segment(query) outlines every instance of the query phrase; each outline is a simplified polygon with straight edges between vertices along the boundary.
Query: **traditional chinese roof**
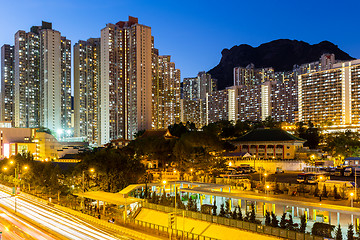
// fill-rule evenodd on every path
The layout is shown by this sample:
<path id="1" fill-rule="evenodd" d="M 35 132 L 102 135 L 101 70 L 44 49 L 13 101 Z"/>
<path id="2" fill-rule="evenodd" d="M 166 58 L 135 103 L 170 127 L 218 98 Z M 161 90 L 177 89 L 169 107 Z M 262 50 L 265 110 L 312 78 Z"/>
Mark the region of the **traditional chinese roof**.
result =
<path id="1" fill-rule="evenodd" d="M 142 136 L 141 137 L 141 138 L 145 138 L 149 137 L 152 138 L 156 138 L 165 137 L 163 138 L 168 139 L 177 138 L 174 136 L 172 136 L 168 129 L 160 129 L 156 130 L 146 130 Z"/>
<path id="2" fill-rule="evenodd" d="M 251 131 L 235 140 L 237 142 L 260 142 L 281 141 L 299 141 L 304 142 L 307 140 L 302 139 L 290 134 L 287 132 L 281 129 L 255 129 Z"/>

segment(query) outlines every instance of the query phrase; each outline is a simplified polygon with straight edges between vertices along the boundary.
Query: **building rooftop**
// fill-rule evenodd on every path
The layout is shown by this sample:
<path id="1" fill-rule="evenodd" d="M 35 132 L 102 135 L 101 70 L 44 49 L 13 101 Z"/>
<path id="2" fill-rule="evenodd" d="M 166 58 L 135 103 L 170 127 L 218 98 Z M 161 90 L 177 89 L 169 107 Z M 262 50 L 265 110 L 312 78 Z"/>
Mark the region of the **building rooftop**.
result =
<path id="1" fill-rule="evenodd" d="M 160 129 L 156 130 L 146 130 L 142 136 L 141 134 L 141 138 L 149 138 L 147 137 L 154 138 L 158 138 L 165 137 L 163 138 L 168 139 L 177 138 L 174 136 L 172 136 L 168 129 Z"/>
<path id="2" fill-rule="evenodd" d="M 302 139 L 290 134 L 287 132 L 281 129 L 255 129 L 251 131 L 235 140 L 236 141 L 245 142 L 274 141 L 300 141 L 304 142 L 307 140 Z"/>

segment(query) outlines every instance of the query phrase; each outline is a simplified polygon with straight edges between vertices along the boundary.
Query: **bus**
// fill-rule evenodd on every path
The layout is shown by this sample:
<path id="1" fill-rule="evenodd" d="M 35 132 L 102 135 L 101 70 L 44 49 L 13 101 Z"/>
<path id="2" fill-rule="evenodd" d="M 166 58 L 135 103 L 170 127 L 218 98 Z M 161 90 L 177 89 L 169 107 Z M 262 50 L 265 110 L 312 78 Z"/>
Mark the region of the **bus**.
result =
<path id="1" fill-rule="evenodd" d="M 316 184 L 314 183 L 325 181 L 329 179 L 329 176 L 323 175 L 325 174 L 317 173 L 299 173 L 297 177 L 297 182 L 299 183 L 312 184 Z"/>

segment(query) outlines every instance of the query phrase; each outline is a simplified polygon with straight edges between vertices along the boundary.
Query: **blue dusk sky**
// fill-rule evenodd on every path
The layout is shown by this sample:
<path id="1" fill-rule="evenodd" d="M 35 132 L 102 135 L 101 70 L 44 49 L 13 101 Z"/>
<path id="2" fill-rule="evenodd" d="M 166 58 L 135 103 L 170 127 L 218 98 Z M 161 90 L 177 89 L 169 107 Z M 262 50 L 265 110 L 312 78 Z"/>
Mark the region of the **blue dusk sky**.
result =
<path id="1" fill-rule="evenodd" d="M 217 65 L 221 58 L 222 49 L 242 44 L 248 44 L 255 47 L 263 43 L 282 38 L 301 40 L 313 44 L 326 40 L 331 41 L 353 57 L 360 58 L 360 38 L 359 17 L 360 1 L 353 0 L 347 1 L 320 0 L 286 1 L 279 0 L 215 1 L 211 0 L 203 1 L 191 0 L 174 1 L 106 0 L 59 0 L 55 1 L 45 0 L 0 0 L 1 11 L 0 16 L 0 45 L 14 43 L 14 35 L 17 30 L 29 30 L 32 25 L 41 25 L 42 20 L 52 22 L 53 28 L 59 31 L 74 43 L 78 41 L 100 36 L 100 31 L 106 24 L 127 20 L 129 15 L 139 18 L 139 23 L 152 27 L 152 33 L 155 38 L 155 45 L 161 55 L 171 55 L 176 65 L 181 71 L 182 78 L 194 76 L 200 71 L 207 71 Z"/>

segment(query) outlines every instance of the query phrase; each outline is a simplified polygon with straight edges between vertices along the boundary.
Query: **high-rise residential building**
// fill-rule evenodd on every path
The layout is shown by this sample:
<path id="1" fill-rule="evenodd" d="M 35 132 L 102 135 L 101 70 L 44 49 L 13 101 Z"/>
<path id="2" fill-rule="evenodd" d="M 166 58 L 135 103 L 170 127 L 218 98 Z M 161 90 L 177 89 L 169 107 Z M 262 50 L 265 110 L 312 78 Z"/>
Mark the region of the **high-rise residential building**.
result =
<path id="1" fill-rule="evenodd" d="M 297 82 L 296 78 L 291 77 L 283 81 L 275 81 L 271 82 L 270 90 L 271 106 L 271 116 L 275 121 L 279 122 L 283 122 L 292 123 L 297 121 L 298 99 Z"/>
<path id="2" fill-rule="evenodd" d="M 273 68 L 269 67 L 270 68 L 258 68 L 260 69 L 255 68 L 254 63 L 253 65 L 252 63 L 245 67 L 236 67 L 233 69 L 234 85 L 235 86 L 244 85 L 248 86 L 253 85 L 257 85 L 263 83 L 267 81 L 273 81 L 275 77 L 275 73 Z"/>
<path id="3" fill-rule="evenodd" d="M 184 100 L 192 100 L 199 99 L 200 97 L 200 95 L 199 82 L 197 77 L 193 77 L 195 78 L 184 78 L 183 81 L 182 95 Z"/>
<path id="4" fill-rule="evenodd" d="M 159 104 L 160 96 L 160 91 L 157 91 L 160 89 L 159 74 L 159 50 L 155 48 L 154 43 L 154 37 L 152 37 L 152 128 L 156 129 L 158 125 L 159 114 L 160 114 L 159 110 L 160 102 Z"/>
<path id="5" fill-rule="evenodd" d="M 91 38 L 86 41 L 79 40 L 75 45 L 73 53 L 74 55 L 74 133 L 75 137 L 85 137 L 90 144 L 94 145 L 98 144 L 98 108 L 99 86 L 100 82 L 99 78 L 100 60 L 100 38 Z"/>
<path id="6" fill-rule="evenodd" d="M 71 114 L 72 114 L 71 107 L 71 41 L 65 37 L 61 37 L 61 128 L 66 130 L 68 135 L 72 135 Z"/>
<path id="7" fill-rule="evenodd" d="M 208 95 L 206 99 L 206 106 L 207 112 L 206 110 L 207 115 L 206 120 L 207 118 L 206 124 L 212 123 L 215 122 L 222 120 L 230 120 L 229 117 L 229 113 L 231 112 L 229 108 L 229 100 L 230 100 L 232 96 L 230 95 L 229 97 L 229 91 L 234 91 L 231 89 L 223 89 L 225 90 L 221 90 L 215 91 Z"/>
<path id="8" fill-rule="evenodd" d="M 264 107 L 267 107 L 269 111 L 269 106 L 266 106 L 265 102 L 270 100 L 268 94 L 269 89 L 265 90 L 264 86 L 268 87 L 269 84 L 259 85 L 245 86 L 245 85 L 229 87 L 229 88 L 222 90 L 215 91 L 208 95 L 206 102 L 207 110 L 206 114 L 207 116 L 207 124 L 221 120 L 226 120 L 235 122 L 239 120 L 240 121 L 261 121 L 263 117 Z"/>
<path id="9" fill-rule="evenodd" d="M 181 116 L 180 121 L 183 123 L 190 122 L 194 123 L 197 128 L 201 128 L 205 125 L 207 124 L 206 100 L 200 99 L 193 100 L 181 99 Z"/>
<path id="10" fill-rule="evenodd" d="M 235 91 L 234 95 L 235 99 L 235 112 L 231 115 L 235 115 L 235 120 L 246 121 L 246 120 L 251 121 L 261 121 L 262 117 L 261 112 L 262 112 L 261 108 L 262 102 L 261 98 L 262 94 L 262 85 L 258 85 L 250 86 L 240 85 L 242 86 L 236 86 L 232 87 Z"/>
<path id="11" fill-rule="evenodd" d="M 15 127 L 40 127 L 40 51 L 40 40 L 37 29 L 33 27 L 31 32 L 27 32 L 20 30 L 15 35 L 14 58 L 14 119 Z"/>
<path id="12" fill-rule="evenodd" d="M 170 125 L 176 123 L 180 123 L 180 70 L 175 68 L 175 63 L 171 62 L 171 57 L 167 55 L 163 56 L 158 56 L 158 65 L 157 63 L 158 70 L 157 75 L 155 82 L 153 80 L 153 127 L 156 129 L 161 129 L 166 128 Z"/>
<path id="13" fill-rule="evenodd" d="M 184 78 L 183 81 L 183 99 L 190 100 L 202 99 L 205 100 L 206 96 L 206 94 L 211 94 L 212 92 L 217 90 L 217 80 L 211 77 L 211 75 L 205 72 L 199 72 L 197 77 L 189 78 Z"/>
<path id="14" fill-rule="evenodd" d="M 63 37 L 63 44 L 60 32 L 52 29 L 51 25 L 46 27 L 42 27 L 39 32 L 40 38 L 40 125 L 48 128 L 58 133 L 59 137 L 70 134 L 71 118 L 71 89 L 69 89 L 71 81 L 71 61 L 71 45 L 70 41 Z"/>
<path id="15" fill-rule="evenodd" d="M 108 23 L 106 27 L 101 30 L 101 46 L 100 53 L 101 55 L 100 74 L 99 119 L 99 141 L 101 145 L 108 143 L 112 139 L 116 139 L 120 138 L 129 139 L 133 139 L 135 133 L 140 130 L 151 129 L 152 115 L 152 43 L 151 28 L 138 23 L 138 19 L 130 16 L 128 21 L 121 21 L 115 24 Z"/>
<path id="16" fill-rule="evenodd" d="M 183 80 L 182 95 L 183 97 L 181 105 L 181 122 L 195 122 L 196 127 L 200 128 L 207 124 L 207 106 L 206 102 L 207 96 L 217 90 L 217 80 L 212 78 L 211 75 L 205 72 L 199 72 L 197 77 L 191 78 L 184 78 Z"/>
<path id="17" fill-rule="evenodd" d="M 13 106 L 14 96 L 14 47 L 6 44 L 1 47 L 1 95 L 0 116 L 0 121 L 9 121 L 13 122 L 14 118 Z"/>
<path id="18" fill-rule="evenodd" d="M 198 75 L 197 80 L 198 78 L 199 93 L 199 97 L 197 98 L 204 99 L 206 98 L 206 94 L 210 94 L 215 91 L 217 90 L 217 80 L 212 78 L 211 75 L 203 71 L 204 72 L 199 72 Z"/>
<path id="19" fill-rule="evenodd" d="M 14 122 L 16 127 L 45 127 L 60 134 L 66 130 L 65 133 L 69 134 L 71 123 L 71 42 L 64 37 L 61 37 L 60 32 L 52 29 L 52 24 L 47 22 L 42 22 L 42 26 L 32 26 L 30 32 L 26 32 L 21 30 L 15 34 L 14 59 L 14 102 L 13 106 L 14 116 Z"/>
<path id="20" fill-rule="evenodd" d="M 299 108 L 299 121 L 307 122 L 309 120 L 316 124 L 330 125 L 334 127 L 339 126 L 348 126 L 360 124 L 360 70 L 360 59 L 352 61 L 344 62 L 333 64 L 331 69 L 324 70 L 300 75 L 298 78 L 298 90 L 299 94 L 298 98 Z"/>

